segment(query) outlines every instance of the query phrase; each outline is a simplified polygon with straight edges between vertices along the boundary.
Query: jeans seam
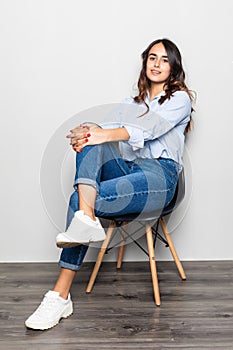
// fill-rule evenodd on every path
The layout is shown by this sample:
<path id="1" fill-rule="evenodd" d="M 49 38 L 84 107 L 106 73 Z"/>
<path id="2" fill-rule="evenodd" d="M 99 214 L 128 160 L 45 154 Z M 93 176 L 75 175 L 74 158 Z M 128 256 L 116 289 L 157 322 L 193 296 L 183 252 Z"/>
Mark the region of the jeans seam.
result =
<path id="1" fill-rule="evenodd" d="M 100 150 L 97 154 L 98 156 L 97 161 L 97 165 L 95 173 L 95 179 L 97 179 L 98 173 L 100 170 L 102 165 L 101 164 L 101 160 L 103 156 L 103 147 L 102 147 L 98 149 L 100 149 Z M 101 156 L 100 158 L 100 154 L 101 152 Z M 98 183 L 98 187 L 99 189 L 99 185 Z M 97 181 L 96 182 L 97 184 Z"/>
<path id="2" fill-rule="evenodd" d="M 156 193 L 165 193 L 173 189 L 174 188 L 170 187 L 164 190 L 159 190 L 145 191 L 137 192 L 133 192 L 129 194 L 119 195 L 115 195 L 102 197 L 96 200 L 96 201 L 108 199 L 114 199 L 131 197 L 137 195 L 151 194 Z"/>

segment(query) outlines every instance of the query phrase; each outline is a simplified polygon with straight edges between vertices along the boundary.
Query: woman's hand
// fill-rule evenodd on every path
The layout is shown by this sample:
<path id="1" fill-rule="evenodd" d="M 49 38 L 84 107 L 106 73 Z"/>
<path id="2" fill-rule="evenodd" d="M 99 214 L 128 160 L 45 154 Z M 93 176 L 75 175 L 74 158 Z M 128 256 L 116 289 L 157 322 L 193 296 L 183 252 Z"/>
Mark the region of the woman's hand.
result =
<path id="1" fill-rule="evenodd" d="M 82 150 L 82 149 L 81 145 L 88 141 L 88 137 L 90 136 L 89 130 L 89 126 L 80 124 L 79 126 L 71 130 L 70 129 L 70 134 L 65 137 L 70 138 L 70 144 L 74 150 L 76 150 L 75 148 L 77 145 L 77 152 L 81 152 Z M 79 147 L 78 145 L 79 142 Z"/>
<path id="2" fill-rule="evenodd" d="M 66 137 L 71 139 L 70 143 L 73 149 L 77 152 L 81 152 L 84 147 L 88 145 L 95 145 L 100 144 L 106 142 L 105 134 L 104 130 L 95 124 L 88 124 L 84 123 L 86 124 L 82 124 L 75 128 L 69 131 L 72 132 Z"/>
<path id="3" fill-rule="evenodd" d="M 87 123 L 79 125 L 79 126 L 69 131 L 72 132 L 66 137 L 71 139 L 70 143 L 73 149 L 77 152 L 82 152 L 83 147 L 90 145 L 96 145 L 101 144 L 106 142 L 127 141 L 130 137 L 127 131 L 124 127 L 113 129 L 103 129 L 95 124 L 90 123 Z"/>

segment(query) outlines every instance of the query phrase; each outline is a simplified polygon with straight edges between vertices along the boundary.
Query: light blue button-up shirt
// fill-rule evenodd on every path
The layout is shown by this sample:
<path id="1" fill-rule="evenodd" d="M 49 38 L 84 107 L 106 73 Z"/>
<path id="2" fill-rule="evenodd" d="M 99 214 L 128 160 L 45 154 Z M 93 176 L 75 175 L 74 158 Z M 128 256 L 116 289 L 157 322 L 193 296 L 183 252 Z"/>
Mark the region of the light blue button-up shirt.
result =
<path id="1" fill-rule="evenodd" d="M 126 98 L 116 109 L 111 115 L 110 119 L 101 125 L 105 128 L 111 127 L 125 127 L 129 133 L 130 137 L 128 141 L 119 141 L 119 147 L 122 157 L 126 160 L 132 161 L 139 158 L 158 158 L 160 157 L 173 159 L 182 166 L 182 157 L 185 137 L 184 134 L 185 129 L 190 119 L 191 109 L 191 101 L 188 95 L 185 91 L 176 91 L 171 98 L 166 100 L 160 105 L 158 101 L 165 92 L 162 92 L 151 100 L 147 95 L 146 102 L 149 107 L 149 112 L 140 117 L 146 110 L 144 103 L 137 104 L 133 98 Z"/>

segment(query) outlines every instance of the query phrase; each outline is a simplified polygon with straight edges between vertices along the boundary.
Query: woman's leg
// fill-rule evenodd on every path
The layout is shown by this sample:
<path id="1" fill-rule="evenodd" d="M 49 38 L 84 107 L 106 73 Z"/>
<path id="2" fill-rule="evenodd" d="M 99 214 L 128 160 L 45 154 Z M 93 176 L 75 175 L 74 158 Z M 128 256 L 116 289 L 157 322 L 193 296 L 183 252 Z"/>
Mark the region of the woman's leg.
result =
<path id="1" fill-rule="evenodd" d="M 32 315 L 25 321 L 25 325 L 29 328 L 43 330 L 48 329 L 56 325 L 61 318 L 70 316 L 73 311 L 73 304 L 69 293 L 72 283 L 77 271 L 81 268 L 82 263 L 88 248 L 88 246 L 81 245 L 71 248 L 63 249 L 61 255 L 59 263 L 61 268 L 59 276 L 52 291 L 46 293 L 42 302 Z M 78 192 L 74 192 L 70 199 L 67 215 L 67 225 L 68 227 L 75 213 L 79 208 Z"/>
<path id="2" fill-rule="evenodd" d="M 83 149 L 82 153 L 77 153 L 76 158 L 76 171 L 74 185 L 79 195 L 79 209 L 84 211 L 84 213 L 94 219 L 95 219 L 95 204 L 97 193 L 99 189 L 101 181 L 105 181 L 114 178 L 123 176 L 129 173 L 129 168 L 126 162 L 121 157 L 115 146 L 110 143 L 96 146 L 90 146 Z"/>
<path id="3" fill-rule="evenodd" d="M 142 166 L 124 161 L 116 150 L 112 144 L 107 145 L 93 146 L 85 147 L 82 153 L 77 153 L 76 162 L 76 173 L 74 185 L 76 190 L 71 197 L 69 207 L 67 218 L 67 227 L 68 227 L 74 215 L 74 213 L 82 208 L 90 216 L 107 216 L 121 215 L 133 213 L 139 213 L 144 210 L 147 211 L 163 207 L 169 198 L 168 193 L 172 193 L 172 186 L 167 186 L 165 173 L 159 163 L 156 163 L 152 160 L 144 161 Z M 63 298 L 67 298 L 71 286 L 76 273 L 81 267 L 84 258 L 89 246 L 80 245 L 70 248 L 63 249 L 59 263 L 61 267 L 61 271 L 54 288 Z M 88 190 L 90 195 L 88 197 Z M 98 194 L 96 199 L 96 192 Z"/>
<path id="4" fill-rule="evenodd" d="M 82 178 L 76 176 L 75 182 L 75 186 L 83 183 L 94 187 L 98 193 L 95 203 L 95 216 L 106 216 L 121 215 L 131 213 L 137 213 L 145 209 L 148 211 L 155 206 L 159 207 L 167 201 L 174 185 L 172 185 L 174 176 L 169 176 L 172 180 L 171 185 L 167 186 L 169 182 L 166 176 L 170 174 L 170 168 L 166 174 L 161 169 L 161 167 L 154 167 L 154 163 L 150 162 L 148 169 L 144 171 L 135 164 L 131 168 L 121 159 L 114 159 L 109 152 L 104 152 L 103 160 L 105 155 L 105 163 L 100 167 L 92 166 L 94 162 L 93 155 L 95 151 L 88 160 L 93 160 L 90 164 L 83 167 L 84 163 L 77 168 L 76 175 L 82 168 L 81 174 L 89 173 L 90 177 Z M 59 322 L 60 318 L 69 316 L 72 312 L 72 303 L 70 299 L 69 292 L 71 285 L 76 273 L 80 268 L 88 246 L 81 245 L 71 248 L 63 249 L 59 263 L 62 268 L 58 279 L 54 287 L 53 295 L 47 293 L 41 305 L 31 317 L 25 322 L 27 327 L 38 329 L 47 329 L 52 327 Z M 75 191 L 71 198 L 67 220 L 68 225 L 74 214 L 79 208 L 78 197 L 78 193 Z M 52 303 L 58 308 L 60 313 L 56 313 L 56 320 L 54 317 L 46 323 L 44 318 L 48 317 L 46 307 Z M 54 315 L 49 314 L 50 318 Z M 56 298 L 56 304 L 53 303 Z M 153 203 L 150 203 L 152 199 Z"/>
<path id="5" fill-rule="evenodd" d="M 176 163 L 170 160 L 140 159 L 139 164 L 131 163 L 130 166 L 130 172 L 124 176 L 110 179 L 102 182 L 100 184 L 99 192 L 96 199 L 95 210 L 96 216 L 103 217 L 114 217 L 132 214 L 137 214 L 151 212 L 161 212 L 165 206 L 167 206 L 174 194 L 178 178 L 178 169 Z"/>
<path id="6" fill-rule="evenodd" d="M 77 153 L 76 158 L 76 171 L 74 183 L 74 188 L 78 191 L 78 184 L 84 184 L 89 185 L 95 188 L 98 193 L 99 190 L 100 182 L 119 177 L 123 176 L 130 173 L 130 170 L 127 163 L 122 158 L 115 146 L 111 143 L 107 143 L 99 145 L 93 146 L 89 146 L 85 147 L 81 153 Z"/>
<path id="7" fill-rule="evenodd" d="M 98 181 L 95 188 L 88 185 L 78 184 L 78 171 L 82 165 L 83 167 L 81 174 L 84 175 L 84 165 L 78 164 L 76 174 L 75 185 L 82 186 L 87 186 L 86 190 L 93 189 L 93 196 L 94 202 L 88 204 L 95 216 L 105 216 L 103 217 L 122 215 L 133 213 L 140 213 L 144 211 L 162 210 L 169 202 L 172 198 L 174 193 L 178 177 L 178 173 L 176 165 L 168 160 L 156 161 L 150 159 L 142 161 L 139 165 L 132 163 L 127 164 L 119 158 L 115 161 L 111 155 L 112 150 L 105 159 L 107 159 L 96 177 Z M 69 291 L 77 271 L 80 269 L 88 247 L 83 245 L 75 247 L 63 249 L 59 263 L 62 268 L 58 279 L 53 290 L 59 292 L 60 296 L 66 299 L 69 294 Z M 67 227 L 71 221 L 75 212 L 81 208 L 80 191 L 76 191 L 71 195 L 67 217 Z M 84 190 L 83 200 L 86 205 L 85 192 L 85 187 Z M 96 187 L 98 188 L 98 194 L 95 199 L 96 191 Z M 94 177 L 90 177 L 94 185 Z M 89 166 L 88 171 L 92 172 Z M 95 212 L 93 208 L 95 205 Z"/>
<path id="8" fill-rule="evenodd" d="M 95 203 L 97 191 L 96 188 L 99 188 L 101 180 L 111 178 L 115 176 L 122 176 L 129 173 L 129 169 L 116 150 L 114 146 L 108 144 L 107 147 L 103 146 L 86 148 L 81 154 L 77 153 L 76 160 L 76 172 L 75 181 L 76 191 L 71 195 L 67 216 L 67 227 L 69 226 L 76 211 L 80 210 L 84 210 L 84 213 L 95 220 Z M 63 249 L 59 263 L 61 267 L 61 271 L 53 290 L 59 292 L 60 296 L 65 299 L 68 297 L 71 286 L 77 272 L 81 267 L 84 258 L 87 251 L 88 246 L 80 246 Z M 88 182 L 89 178 L 92 185 L 80 183 L 80 178 L 85 179 L 84 182 Z"/>
<path id="9" fill-rule="evenodd" d="M 105 180 L 118 176 L 123 176 L 129 173 L 129 167 L 121 158 L 119 154 L 113 145 L 93 147 L 85 148 L 82 153 L 77 153 L 76 158 L 76 172 L 74 184 L 76 191 L 71 195 L 67 216 L 67 227 L 69 226 L 76 211 L 83 210 L 85 214 L 90 216 L 94 221 L 95 217 L 95 203 L 97 191 L 99 188 L 101 180 Z M 77 271 L 80 269 L 88 247 L 84 245 L 63 249 L 59 263 L 61 267 L 60 275 L 54 287 L 54 291 L 58 291 L 61 297 L 66 299 L 69 293 L 72 283 Z M 84 183 L 91 183 L 91 186 Z"/>
<path id="10" fill-rule="evenodd" d="M 80 205 L 79 206 L 79 210 L 83 210 L 85 215 L 89 216 L 92 220 L 96 220 L 94 209 L 95 208 L 95 204 L 96 196 L 97 192 L 95 188 L 89 185 L 81 184 L 78 185 L 79 201 Z"/>
<path id="11" fill-rule="evenodd" d="M 124 176 L 130 172 L 128 165 L 121 157 L 114 145 L 110 143 L 94 146 L 85 147 L 82 153 L 77 153 L 76 160 L 76 172 L 74 186 L 78 193 L 79 201 L 79 208 L 75 213 L 71 222 L 66 232 L 61 233 L 57 235 L 56 240 L 58 247 L 66 248 L 75 246 L 79 244 L 87 244 L 102 241 L 106 238 L 105 232 L 100 222 L 95 215 L 95 207 L 96 197 L 100 187 L 101 182 L 113 178 Z"/>
<path id="12" fill-rule="evenodd" d="M 112 143 L 108 143 L 102 145 L 85 147 L 81 153 L 77 153 L 76 162 L 76 172 L 74 186 L 77 190 L 84 189 L 83 193 L 79 192 L 79 197 L 82 198 L 84 204 L 92 211 L 92 215 L 101 216 L 106 216 L 123 215 L 133 213 L 147 212 L 162 209 L 169 201 L 173 195 L 178 176 L 175 162 L 167 160 L 140 159 L 138 164 L 124 161 Z M 92 192 L 91 201 L 88 202 L 87 192 L 84 192 L 89 188 Z M 95 214 L 94 211 L 94 204 L 95 206 Z"/>
<path id="13" fill-rule="evenodd" d="M 96 216 L 104 217 L 163 210 L 172 197 L 177 180 L 177 169 L 174 161 L 168 160 L 163 160 L 163 164 L 159 161 L 151 159 L 141 159 L 139 164 L 124 161 L 119 154 L 111 144 L 105 144 L 103 145 L 86 147 L 83 154 L 77 154 L 76 161 L 76 173 L 74 185 L 79 192 L 79 198 L 82 198 L 82 205 L 86 207 L 92 217 Z M 73 246 L 81 242 L 95 242 L 99 240 L 93 238 L 89 224 L 84 228 L 83 233 L 80 227 L 80 220 L 73 219 L 74 224 L 68 234 L 62 236 L 63 241 L 57 242 L 62 246 Z M 90 234 L 90 239 L 85 241 L 87 234 Z M 92 231 L 96 232 L 95 226 Z M 104 234 L 101 234 L 101 241 Z M 98 196 L 95 195 L 98 190 Z M 88 193 L 92 194 L 88 197 Z"/>
<path id="14" fill-rule="evenodd" d="M 61 270 L 59 276 L 55 285 L 53 291 L 58 292 L 59 292 L 60 297 L 67 299 L 70 291 L 71 286 L 76 274 L 76 271 L 64 268 L 61 268 Z"/>
<path id="15" fill-rule="evenodd" d="M 105 145 L 94 146 L 86 148 L 81 154 L 77 152 L 76 161 L 76 168 L 75 183 L 79 196 L 79 209 L 84 211 L 84 214 L 88 215 L 95 221 L 95 204 L 97 193 L 99 189 L 101 181 L 123 176 L 129 173 L 129 169 L 127 164 L 122 158 L 113 144 L 103 144 Z"/>
<path id="16" fill-rule="evenodd" d="M 83 260 L 85 256 L 89 246 L 81 245 L 75 247 L 69 248 L 65 248 L 63 249 L 60 257 L 59 264 L 61 268 L 59 276 L 56 282 L 53 290 L 59 292 L 60 296 L 65 299 L 68 297 L 71 286 L 74 279 L 78 270 L 81 268 Z M 66 226 L 69 226 L 73 218 L 75 212 L 80 209 L 79 200 L 79 196 L 76 191 L 71 195 L 70 199 L 67 214 L 67 221 Z"/>
<path id="17" fill-rule="evenodd" d="M 63 249 L 61 255 L 59 263 L 61 267 L 61 271 L 53 290 L 46 293 L 42 302 L 33 314 L 25 321 L 25 325 L 30 328 L 43 330 L 48 329 L 56 325 L 61 318 L 69 316 L 73 311 L 73 307 L 69 292 L 76 273 L 81 267 L 84 258 L 88 248 L 88 246 L 81 245 L 70 248 Z M 101 169 L 101 161 L 108 161 L 114 158 L 111 145 L 110 147 L 93 147 L 85 152 L 83 152 L 83 156 L 77 156 L 77 167 L 78 179 L 76 176 L 77 186 L 81 186 L 81 191 L 75 191 L 71 197 L 67 215 L 67 227 L 69 226 L 75 213 L 81 208 L 86 211 L 87 215 L 93 216 L 94 205 L 97 189 L 100 181 L 100 177 L 103 172 Z M 82 179 L 79 185 L 79 175 L 83 176 L 84 184 Z M 90 154 L 86 157 L 84 163 L 84 154 Z M 115 176 L 117 173 L 118 166 L 114 172 Z M 89 196 L 89 202 L 86 201 L 86 196 Z M 107 176 L 111 176 L 109 171 Z M 79 205 L 79 196 L 81 200 Z M 92 188 L 90 191 L 90 184 Z"/>

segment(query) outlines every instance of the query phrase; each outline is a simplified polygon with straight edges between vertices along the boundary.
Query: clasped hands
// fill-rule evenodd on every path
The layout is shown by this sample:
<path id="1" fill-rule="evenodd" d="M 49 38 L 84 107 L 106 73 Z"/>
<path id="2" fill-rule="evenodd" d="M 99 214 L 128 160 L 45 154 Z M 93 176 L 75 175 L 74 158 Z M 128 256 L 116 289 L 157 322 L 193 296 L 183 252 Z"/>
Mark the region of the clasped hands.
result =
<path id="1" fill-rule="evenodd" d="M 70 134 L 65 137 L 70 138 L 70 144 L 75 152 L 82 152 L 82 150 L 85 146 L 90 145 L 94 145 L 103 143 L 104 141 L 103 129 L 98 126 L 98 125 L 90 123 L 84 123 L 86 124 L 81 124 L 70 131 Z"/>

